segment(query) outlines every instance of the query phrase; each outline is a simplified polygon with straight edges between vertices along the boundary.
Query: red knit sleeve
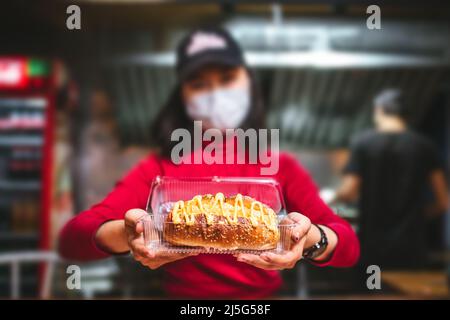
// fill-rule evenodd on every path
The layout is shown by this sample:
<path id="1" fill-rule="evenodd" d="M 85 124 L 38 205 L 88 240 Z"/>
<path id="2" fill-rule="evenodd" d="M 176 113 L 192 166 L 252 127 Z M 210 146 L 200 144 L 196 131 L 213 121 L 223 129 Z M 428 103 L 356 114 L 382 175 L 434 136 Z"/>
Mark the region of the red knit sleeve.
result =
<path id="1" fill-rule="evenodd" d="M 123 219 L 125 214 L 129 209 L 136 208 L 145 209 L 151 185 L 152 179 L 158 174 L 159 170 L 154 157 L 152 156 L 147 159 L 139 163 L 127 176 L 123 178 L 101 203 L 95 205 L 89 209 L 80 213 L 72 219 L 65 225 L 60 234 L 58 248 L 59 252 L 64 258 L 84 261 L 104 258 L 110 255 L 98 248 L 94 239 L 97 231 L 100 226 L 107 221 L 114 220 Z"/>
<path id="2" fill-rule="evenodd" d="M 328 227 L 334 231 L 338 238 L 338 243 L 330 259 L 323 263 L 317 263 L 317 265 L 322 266 L 346 267 L 354 265 L 358 261 L 360 249 L 358 238 L 348 222 L 336 215 L 322 200 L 319 196 L 317 188 L 309 175 L 301 166 L 293 156 L 283 153 L 280 157 L 280 170 L 278 174 L 282 186 L 288 212 L 298 212 L 310 218 L 313 223 L 320 224 Z"/>

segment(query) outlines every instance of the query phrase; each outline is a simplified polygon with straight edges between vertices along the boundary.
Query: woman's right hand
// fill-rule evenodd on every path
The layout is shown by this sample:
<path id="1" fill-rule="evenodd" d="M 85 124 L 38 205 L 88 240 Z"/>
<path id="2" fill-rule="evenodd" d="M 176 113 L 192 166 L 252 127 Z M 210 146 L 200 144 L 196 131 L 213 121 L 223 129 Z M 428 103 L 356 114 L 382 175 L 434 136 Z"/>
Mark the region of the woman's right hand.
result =
<path id="1" fill-rule="evenodd" d="M 147 212 L 141 209 L 131 209 L 126 212 L 125 217 L 125 229 L 127 237 L 128 245 L 135 260 L 148 267 L 151 269 L 156 269 L 165 264 L 171 262 L 185 258 L 189 256 L 194 256 L 199 254 L 197 253 L 179 253 L 157 252 L 150 250 L 145 246 L 143 234 L 143 224 L 141 220 L 147 215 Z"/>

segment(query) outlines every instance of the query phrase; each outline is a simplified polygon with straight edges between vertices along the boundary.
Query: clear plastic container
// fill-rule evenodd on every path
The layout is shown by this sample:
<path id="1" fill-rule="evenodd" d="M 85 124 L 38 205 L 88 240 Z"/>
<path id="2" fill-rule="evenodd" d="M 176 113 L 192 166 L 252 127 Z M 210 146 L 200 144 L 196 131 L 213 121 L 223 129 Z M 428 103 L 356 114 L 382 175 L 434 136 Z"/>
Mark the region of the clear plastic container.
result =
<path id="1" fill-rule="evenodd" d="M 169 252 L 188 253 L 192 252 L 203 253 L 213 253 L 232 254 L 241 252 L 258 254 L 269 251 L 280 253 L 290 249 L 292 231 L 295 225 L 286 219 L 286 212 L 280 186 L 274 179 L 268 178 L 226 177 L 192 178 L 174 178 L 157 176 L 153 182 L 147 205 L 148 216 L 143 219 L 144 231 L 144 238 L 146 246 L 152 250 L 158 252 L 164 251 Z M 189 200 L 198 195 L 215 194 L 220 192 L 229 197 L 238 194 L 251 197 L 268 206 L 277 214 L 279 238 L 276 248 L 268 249 L 254 250 L 214 248 L 214 242 L 209 246 L 198 247 L 173 245 L 164 238 L 164 231 L 171 222 L 167 222 L 167 217 L 175 203 L 180 200 Z"/>

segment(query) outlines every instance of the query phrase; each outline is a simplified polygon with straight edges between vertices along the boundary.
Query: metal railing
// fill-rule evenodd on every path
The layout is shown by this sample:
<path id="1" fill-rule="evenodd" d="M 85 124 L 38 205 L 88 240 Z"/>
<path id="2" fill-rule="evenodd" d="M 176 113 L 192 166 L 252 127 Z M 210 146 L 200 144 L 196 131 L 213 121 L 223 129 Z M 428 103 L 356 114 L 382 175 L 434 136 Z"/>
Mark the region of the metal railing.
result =
<path id="1" fill-rule="evenodd" d="M 53 275 L 55 263 L 62 261 L 55 252 L 49 251 L 26 251 L 24 252 L 4 253 L 0 255 L 0 265 L 9 265 L 11 270 L 10 277 L 10 295 L 12 299 L 20 299 L 20 268 L 22 263 L 44 263 L 44 271 L 42 279 L 42 286 L 40 287 L 39 298 L 46 299 L 50 297 L 51 287 L 51 280 Z"/>

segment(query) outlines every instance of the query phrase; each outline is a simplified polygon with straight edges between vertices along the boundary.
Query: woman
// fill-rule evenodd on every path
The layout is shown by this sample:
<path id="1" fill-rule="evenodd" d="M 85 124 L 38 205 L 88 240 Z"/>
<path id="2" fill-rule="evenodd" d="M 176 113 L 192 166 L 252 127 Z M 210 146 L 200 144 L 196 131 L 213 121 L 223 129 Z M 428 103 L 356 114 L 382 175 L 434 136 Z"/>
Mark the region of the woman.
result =
<path id="1" fill-rule="evenodd" d="M 291 250 L 283 254 L 265 253 L 260 256 L 248 254 L 222 255 L 163 254 L 149 251 L 143 244 L 142 225 L 139 221 L 146 214 L 144 210 L 149 192 L 152 179 L 158 175 L 178 177 L 225 176 L 260 176 L 261 164 L 174 164 L 170 159 L 171 148 L 170 135 L 177 127 L 192 130 L 194 120 L 203 120 L 203 129 L 216 128 L 223 130 L 227 128 L 263 128 L 263 117 L 261 99 L 257 93 L 254 80 L 245 64 L 240 48 L 226 31 L 211 28 L 194 31 L 181 42 L 177 54 L 177 73 L 179 82 L 154 125 L 153 136 L 161 152 L 151 155 L 130 172 L 102 202 L 81 213 L 69 222 L 62 231 L 60 239 L 60 252 L 64 257 L 83 260 L 100 259 L 110 255 L 131 252 L 136 260 L 152 269 L 163 267 L 165 272 L 164 288 L 170 297 L 207 298 L 262 298 L 272 296 L 281 287 L 281 278 L 277 270 L 291 268 L 303 257 L 320 266 L 350 266 L 356 263 L 359 255 L 359 243 L 349 224 L 334 214 L 319 197 L 314 183 L 306 172 L 293 157 L 286 154 L 279 154 L 279 171 L 272 176 L 280 183 L 291 221 L 298 223 L 293 233 Z"/>

